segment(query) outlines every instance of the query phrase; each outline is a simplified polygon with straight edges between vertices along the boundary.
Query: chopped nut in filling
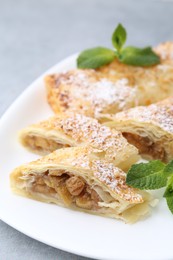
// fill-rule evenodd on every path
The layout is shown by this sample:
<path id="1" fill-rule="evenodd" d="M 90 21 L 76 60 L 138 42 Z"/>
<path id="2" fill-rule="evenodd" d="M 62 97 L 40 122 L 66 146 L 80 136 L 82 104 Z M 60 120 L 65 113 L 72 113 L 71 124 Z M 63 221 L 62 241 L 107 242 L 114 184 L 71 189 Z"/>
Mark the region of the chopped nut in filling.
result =
<path id="1" fill-rule="evenodd" d="M 42 150 L 46 152 L 49 151 L 47 152 L 52 152 L 56 150 L 57 149 L 63 148 L 65 147 L 69 147 L 69 145 L 62 144 L 57 142 L 53 140 L 48 139 L 36 136 L 27 136 L 27 139 L 26 137 L 25 142 L 26 146 L 27 146 L 35 150 L 38 150 L 42 151 Z"/>
<path id="2" fill-rule="evenodd" d="M 139 149 L 139 153 L 145 156 L 150 156 L 154 159 L 159 159 L 164 161 L 166 160 L 166 156 L 164 148 L 158 143 L 155 143 L 147 137 L 143 137 L 135 134 L 125 132 L 123 135 L 127 140 L 130 144 L 132 144 L 138 148 Z"/>

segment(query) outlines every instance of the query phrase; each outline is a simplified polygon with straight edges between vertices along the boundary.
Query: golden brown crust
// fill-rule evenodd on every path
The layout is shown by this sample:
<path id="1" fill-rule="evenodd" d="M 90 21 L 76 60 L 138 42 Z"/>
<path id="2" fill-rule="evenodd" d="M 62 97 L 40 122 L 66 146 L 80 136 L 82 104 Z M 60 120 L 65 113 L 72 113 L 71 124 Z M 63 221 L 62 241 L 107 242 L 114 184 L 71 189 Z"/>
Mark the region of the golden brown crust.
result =
<path id="1" fill-rule="evenodd" d="M 82 199 L 85 195 L 81 193 L 84 187 L 84 180 L 90 190 L 96 188 L 103 192 L 97 194 L 106 194 L 111 201 L 101 200 L 93 194 L 92 198 L 96 201 L 97 205 L 91 208 L 89 203 L 84 209 L 95 214 L 99 214 L 129 220 L 121 215 L 129 208 L 146 201 L 146 197 L 142 195 L 137 189 L 127 186 L 125 182 L 126 178 L 126 174 L 121 170 L 112 164 L 102 160 L 94 159 L 93 151 L 87 148 L 77 147 L 79 148 L 67 148 L 58 150 L 36 161 L 20 166 L 13 171 L 11 175 L 11 184 L 13 191 L 22 195 L 43 201 L 56 203 L 67 207 L 74 208 L 73 201 L 70 196 L 68 199 L 69 190 L 72 195 L 75 190 L 75 196 L 82 195 L 76 198 L 80 208 L 81 203 L 83 203 Z M 72 194 L 72 186 L 67 190 L 64 185 L 64 181 L 53 191 L 53 186 L 49 186 L 49 189 L 45 189 L 42 185 L 42 180 L 48 179 L 51 175 L 55 179 L 65 175 L 76 176 L 78 179 L 78 183 L 75 181 L 73 176 L 68 179 L 68 186 L 75 184 Z M 66 193 L 66 200 L 64 202 L 57 197 L 55 191 Z M 82 184 L 83 185 L 80 191 L 76 189 L 76 185 Z M 35 181 L 39 176 L 39 181 L 36 186 Z M 73 179 L 70 184 L 70 179 Z"/>
<path id="2" fill-rule="evenodd" d="M 67 110 L 82 113 L 89 116 L 97 117 L 99 113 L 114 113 L 139 105 L 148 105 L 164 99 L 173 94 L 173 61 L 172 56 L 173 42 L 158 45 L 155 49 L 161 58 L 161 63 L 157 65 L 148 67 L 138 67 L 126 65 L 121 63 L 117 60 L 115 60 L 110 64 L 96 70 L 78 70 L 78 69 L 54 75 L 47 76 L 45 80 L 46 84 L 48 101 L 55 113 L 62 112 Z"/>
<path id="3" fill-rule="evenodd" d="M 55 75 L 47 76 L 45 80 L 47 91 L 47 97 L 48 101 L 55 113 L 64 112 L 68 110 L 71 111 L 85 114 L 87 116 L 97 117 L 97 113 L 103 112 L 120 111 L 130 107 L 134 106 L 135 100 L 136 89 L 128 85 L 128 80 L 124 78 L 116 81 L 111 80 L 102 74 L 94 70 L 76 70 L 78 69 Z"/>
<path id="4" fill-rule="evenodd" d="M 22 130 L 20 134 L 20 139 L 23 145 L 30 148 L 33 151 L 39 152 L 42 151 L 46 153 L 53 151 L 58 148 L 58 145 L 65 146 L 86 146 L 91 147 L 98 150 L 98 156 L 104 158 L 110 162 L 112 162 L 116 165 L 121 165 L 122 168 L 125 169 L 129 167 L 139 159 L 137 149 L 133 146 L 129 144 L 119 131 L 112 130 L 108 127 L 102 125 L 95 119 L 91 118 L 78 114 L 71 113 L 67 114 L 59 114 L 46 120 Z M 54 143 L 51 147 L 52 141 Z"/>
<path id="5" fill-rule="evenodd" d="M 169 41 L 168 42 L 164 42 L 155 47 L 154 50 L 160 57 L 162 61 L 164 61 L 172 63 L 173 61 L 173 43 Z"/>
<path id="6" fill-rule="evenodd" d="M 123 112 L 118 113 L 115 115 L 104 115 L 105 118 L 110 121 L 105 124 L 112 127 L 123 132 L 129 141 L 128 135 L 131 134 L 130 138 L 135 139 L 132 137 L 138 136 L 142 138 L 146 146 L 147 146 L 146 138 L 150 143 L 151 149 L 148 150 L 148 154 L 153 154 L 154 159 L 161 159 L 166 162 L 173 158 L 173 97 L 164 100 L 146 107 L 144 106 L 135 107 Z M 135 146 L 135 144 L 132 140 L 132 142 Z M 147 150 L 145 152 L 147 155 Z"/>

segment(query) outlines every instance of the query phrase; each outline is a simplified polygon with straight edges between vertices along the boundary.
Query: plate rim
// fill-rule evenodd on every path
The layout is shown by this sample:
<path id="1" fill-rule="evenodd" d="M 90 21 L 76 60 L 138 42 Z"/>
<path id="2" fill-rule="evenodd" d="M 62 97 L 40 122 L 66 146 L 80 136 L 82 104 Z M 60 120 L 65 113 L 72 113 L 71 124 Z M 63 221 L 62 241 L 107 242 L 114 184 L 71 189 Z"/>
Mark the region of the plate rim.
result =
<path id="1" fill-rule="evenodd" d="M 1 116 L 0 119 L 0 129 L 3 122 L 3 121 L 8 115 L 13 108 L 24 95 L 27 95 L 27 92 L 36 84 L 43 79 L 44 76 L 50 73 L 58 67 L 60 67 L 65 63 L 70 61 L 68 60 L 75 60 L 78 54 L 79 53 L 74 53 L 64 59 L 62 59 L 54 65 L 52 66 L 38 77 L 30 84 L 24 89 L 22 91 L 12 102 L 5 110 Z M 63 251 L 69 253 L 74 254 L 79 256 L 83 256 L 89 258 L 91 258 L 100 259 L 93 255 L 89 256 L 88 254 L 84 255 L 84 253 L 80 254 L 75 250 L 68 250 L 65 247 L 61 246 L 57 248 L 56 245 L 46 242 L 48 241 L 40 240 L 41 239 L 36 236 L 33 236 L 33 234 L 28 232 L 27 232 L 21 228 L 13 226 L 15 225 L 2 217 L 0 211 L 0 220 L 12 228 L 28 237 L 40 242 L 44 244 Z"/>

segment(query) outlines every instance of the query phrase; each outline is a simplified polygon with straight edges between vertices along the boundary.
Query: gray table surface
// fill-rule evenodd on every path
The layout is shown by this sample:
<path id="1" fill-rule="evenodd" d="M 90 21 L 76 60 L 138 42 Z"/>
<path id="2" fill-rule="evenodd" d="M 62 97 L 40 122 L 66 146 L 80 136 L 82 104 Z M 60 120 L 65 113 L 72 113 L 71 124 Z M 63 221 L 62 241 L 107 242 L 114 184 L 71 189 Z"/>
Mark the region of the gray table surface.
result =
<path id="1" fill-rule="evenodd" d="M 118 0 L 35 0 L 0 0 L 0 94 L 0 117 L 17 96 L 36 78 L 43 72 L 62 59 L 83 49 L 100 45 L 111 47 L 110 37 L 112 32 L 116 25 L 120 22 L 124 24 L 128 31 L 128 44 L 140 46 L 153 45 L 165 40 L 173 40 L 173 1 L 169 0 L 166 1 Z M 73 255 L 51 247 L 30 238 L 17 231 L 0 221 L 0 259 L 6 260 L 15 259 L 71 259 L 75 260 L 80 259 L 87 259 L 82 257 Z"/>

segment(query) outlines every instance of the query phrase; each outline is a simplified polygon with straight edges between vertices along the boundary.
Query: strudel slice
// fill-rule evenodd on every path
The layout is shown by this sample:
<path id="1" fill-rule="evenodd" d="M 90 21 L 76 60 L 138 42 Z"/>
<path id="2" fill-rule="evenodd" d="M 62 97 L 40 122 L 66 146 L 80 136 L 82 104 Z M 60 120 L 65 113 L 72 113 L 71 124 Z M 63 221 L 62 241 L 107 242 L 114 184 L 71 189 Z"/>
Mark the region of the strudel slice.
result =
<path id="1" fill-rule="evenodd" d="M 13 171 L 11 175 L 11 186 L 13 191 L 18 194 L 30 198 L 44 202 L 53 203 L 76 210 L 82 211 L 103 216 L 121 219 L 127 222 L 133 222 L 149 213 L 150 195 L 146 192 L 142 192 L 126 185 L 126 174 L 121 170 L 112 164 L 105 161 L 97 159 L 93 153 L 86 148 L 80 147 L 75 147 L 71 148 L 60 149 L 36 161 L 20 166 Z"/>
<path id="2" fill-rule="evenodd" d="M 95 70 L 84 70 L 76 69 L 64 73 L 49 75 L 45 78 L 45 82 L 47 91 L 47 98 L 48 102 L 55 113 L 60 113 L 70 111 L 84 114 L 84 115 L 93 117 L 97 118 L 99 113 L 111 113 L 124 110 L 134 106 L 135 104 L 135 98 L 137 94 L 136 88 L 132 86 L 129 86 L 128 79 L 124 78 L 124 77 L 117 80 L 110 79 L 103 74 L 104 73 L 99 73 Z"/>
<path id="3" fill-rule="evenodd" d="M 129 109 L 129 110 L 112 115 L 104 115 L 105 119 L 110 121 L 105 124 L 112 128 L 114 128 L 121 131 L 123 135 L 128 141 L 130 143 L 134 145 L 139 149 L 139 153 L 143 155 L 146 159 L 159 159 L 165 162 L 167 162 L 173 159 L 173 96 L 165 100 L 149 106 L 141 106 Z"/>
<path id="4" fill-rule="evenodd" d="M 100 158 L 104 158 L 110 162 L 113 162 L 115 165 L 120 166 L 125 170 L 139 159 L 138 150 L 133 146 L 128 143 L 121 133 L 115 130 L 112 130 L 108 127 L 102 125 L 95 119 L 91 118 L 78 114 L 71 113 L 69 114 L 59 114 L 47 120 L 34 125 L 32 125 L 21 131 L 20 135 L 20 139 L 23 145 L 28 148 L 32 151 L 37 153 L 46 154 L 50 153 L 57 149 L 66 147 L 83 146 L 87 146 L 92 147 L 98 150 L 98 154 Z"/>
<path id="5" fill-rule="evenodd" d="M 63 73 L 48 75 L 45 79 L 48 101 L 55 113 L 67 111 L 71 111 L 85 114 L 86 116 L 97 117 L 101 113 L 115 113 L 139 105 L 148 105 L 157 102 L 166 98 L 173 94 L 173 43 L 169 42 L 164 44 L 161 44 L 154 49 L 160 57 L 160 64 L 148 67 L 140 67 L 132 66 L 120 63 L 116 58 L 112 63 L 95 70 L 90 69 L 84 70 L 76 69 Z"/>

